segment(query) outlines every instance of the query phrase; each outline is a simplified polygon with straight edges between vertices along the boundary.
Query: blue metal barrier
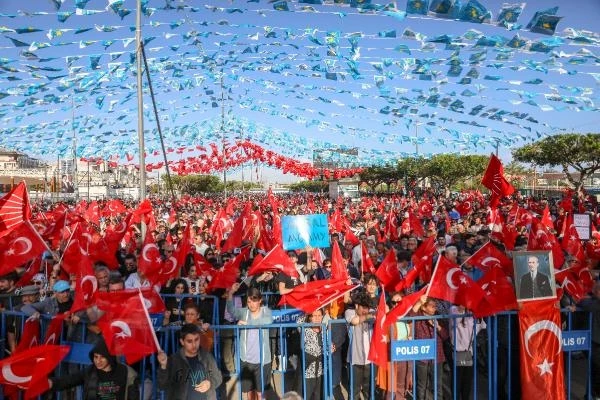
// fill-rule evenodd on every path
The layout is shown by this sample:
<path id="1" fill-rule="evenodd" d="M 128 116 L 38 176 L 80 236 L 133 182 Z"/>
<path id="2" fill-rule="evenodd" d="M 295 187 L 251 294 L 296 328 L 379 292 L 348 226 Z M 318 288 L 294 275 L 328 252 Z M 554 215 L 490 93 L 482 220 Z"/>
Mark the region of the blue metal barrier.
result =
<path id="1" fill-rule="evenodd" d="M 261 373 L 261 383 L 263 387 L 270 385 L 280 395 L 289 390 L 307 392 L 307 382 L 304 376 L 308 363 L 304 341 L 300 340 L 300 349 L 289 348 L 287 338 L 291 332 L 297 332 L 303 339 L 308 328 L 319 327 L 321 336 L 323 373 L 321 383 L 323 399 L 339 398 L 339 393 L 344 392 L 347 399 L 355 398 L 353 391 L 354 374 L 352 366 L 343 358 L 338 368 L 334 358 L 341 357 L 343 349 L 339 348 L 332 352 L 336 329 L 346 330 L 347 326 L 345 319 L 335 319 L 322 324 L 296 323 L 290 322 L 256 326 L 238 325 L 213 325 L 214 337 L 213 353 L 225 376 L 230 378 L 232 382 L 227 385 L 233 392 L 226 396 L 221 394 L 222 399 L 241 398 L 241 384 L 240 337 L 249 329 L 270 330 L 269 343 L 264 343 L 263 335 L 258 335 L 260 347 L 271 346 L 271 360 L 261 359 L 261 363 L 270 366 L 268 375 Z M 486 329 L 472 336 L 473 362 L 473 374 L 472 387 L 473 399 L 507 400 L 520 398 L 518 323 L 517 312 L 506 312 L 485 319 Z M 590 333 L 592 318 L 591 313 L 563 311 L 563 345 L 567 394 L 569 399 L 582 398 L 591 399 L 591 354 Z M 390 386 L 394 388 L 395 369 L 401 361 L 412 365 L 413 386 L 409 393 L 415 398 L 420 377 L 417 369 L 425 367 L 435 383 L 439 373 L 443 380 L 442 390 L 448 394 L 446 398 L 459 399 L 457 367 L 456 362 L 444 363 L 425 363 L 410 355 L 408 350 L 398 350 L 405 346 L 422 344 L 412 339 L 412 343 L 393 343 L 390 347 Z M 172 354 L 179 349 L 178 333 L 180 326 L 160 326 L 156 328 L 160 345 L 167 354 Z M 157 365 L 155 356 L 145 357 L 140 364 L 140 379 L 142 384 L 147 376 L 151 380 L 153 388 L 149 398 L 159 398 L 164 395 L 157 390 L 156 373 Z M 470 315 L 438 315 L 430 317 L 411 317 L 401 320 L 414 328 L 417 321 L 431 319 L 435 320 L 434 325 L 447 323 L 456 338 L 457 323 Z M 26 317 L 23 313 L 7 311 L 0 313 L 0 345 L 8 332 L 7 319 L 11 319 L 21 331 Z M 369 365 L 370 378 L 369 393 L 371 399 L 379 399 L 382 393 L 376 386 L 377 367 Z M 228 338 L 233 341 L 232 360 L 225 360 L 221 352 L 223 340 Z M 87 325 L 80 322 L 76 336 L 85 344 Z M 41 334 L 43 338 L 50 318 L 44 316 L 39 320 L 42 324 Z M 353 338 L 349 332 L 345 338 L 350 358 Z M 289 361 L 293 352 L 299 352 L 295 371 Z M 234 365 L 229 377 L 224 366 L 228 361 Z M 295 315 L 295 310 L 286 310 L 273 315 Z M 449 353 L 456 361 L 456 350 L 452 348 Z M 438 397 L 437 384 L 433 389 L 434 396 Z M 341 373 L 341 388 L 336 382 Z M 62 342 L 67 343 L 64 331 Z M 475 321 L 471 320 L 471 328 L 475 327 Z M 392 391 L 390 398 L 397 398 Z M 438 332 L 434 329 L 434 339 Z M 294 379 L 300 384 L 295 386 Z"/>

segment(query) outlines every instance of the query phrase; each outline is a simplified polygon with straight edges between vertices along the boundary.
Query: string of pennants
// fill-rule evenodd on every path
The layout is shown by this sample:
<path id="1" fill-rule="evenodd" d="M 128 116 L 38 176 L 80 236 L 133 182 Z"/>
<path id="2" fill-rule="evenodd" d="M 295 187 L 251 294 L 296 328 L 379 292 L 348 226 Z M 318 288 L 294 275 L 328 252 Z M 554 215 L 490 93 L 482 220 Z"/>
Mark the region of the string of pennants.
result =
<path id="1" fill-rule="evenodd" d="M 564 129 L 547 122 L 539 113 L 560 111 L 595 112 L 597 96 L 592 85 L 571 84 L 570 77 L 585 76 L 591 84 L 600 82 L 598 47 L 600 37 L 595 33 L 567 27 L 561 36 L 554 35 L 561 18 L 557 7 L 537 11 L 525 27 L 518 22 L 526 3 L 503 5 L 496 18 L 479 1 L 408 0 L 403 11 L 394 3 L 381 5 L 368 1 L 310 1 L 262 3 L 253 0 L 238 8 L 207 4 L 197 8 L 177 1 L 141 2 L 146 17 L 143 32 L 154 89 L 158 92 L 159 110 L 168 143 L 173 147 L 204 145 L 218 137 L 221 81 L 225 82 L 228 124 L 237 126 L 242 119 L 235 114 L 248 113 L 244 136 L 291 156 L 302 156 L 318 148 L 336 147 L 352 138 L 368 145 L 362 146 L 363 160 L 375 165 L 412 152 L 408 149 L 390 151 L 388 146 L 429 144 L 445 149 L 450 142 L 459 150 L 480 150 L 496 144 L 515 146 Z M 77 156 L 120 156 L 135 153 L 135 56 L 133 27 L 126 24 L 98 24 L 98 14 L 131 22 L 129 2 L 109 0 L 104 9 L 86 8 L 101 1 L 54 1 L 55 11 L 0 13 L 0 48 L 14 51 L 0 58 L 0 117 L 3 123 L 0 146 L 41 154 L 70 154 L 72 136 L 77 136 Z M 370 17 L 396 21 L 394 29 L 352 32 L 309 27 L 263 25 L 253 18 L 278 15 L 281 11 L 318 14 L 339 18 Z M 407 26 L 397 29 L 398 23 L 422 19 L 466 22 L 513 31 L 509 36 L 468 29 L 462 35 L 445 34 L 430 37 Z M 159 145 L 148 130 L 149 149 L 155 152 Z M 274 127 L 252 121 L 253 115 L 258 120 L 274 119 Z M 63 26 L 45 27 L 50 17 Z M 537 39 L 526 38 L 526 33 L 548 35 Z M 522 70 L 538 77 L 520 79 Z M 144 117 L 152 123 L 153 115 L 147 107 Z M 408 88 L 402 82 L 425 86 Z M 306 129 L 318 132 L 305 138 Z M 121 42 L 124 52 L 114 48 Z M 27 18 L 31 25 L 19 25 Z M 421 134 L 411 133 L 418 127 Z"/>

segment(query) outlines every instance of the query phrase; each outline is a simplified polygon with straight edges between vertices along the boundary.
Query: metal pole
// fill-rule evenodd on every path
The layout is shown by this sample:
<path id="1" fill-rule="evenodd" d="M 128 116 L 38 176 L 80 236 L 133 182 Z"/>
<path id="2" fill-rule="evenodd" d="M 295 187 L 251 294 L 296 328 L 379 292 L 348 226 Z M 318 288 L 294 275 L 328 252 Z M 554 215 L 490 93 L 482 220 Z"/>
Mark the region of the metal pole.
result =
<path id="1" fill-rule="evenodd" d="M 72 110 L 72 122 L 73 144 L 73 187 L 76 203 L 79 199 L 78 178 L 77 153 L 77 144 L 75 128 L 74 119 L 75 115 L 74 110 L 74 97 L 73 92 L 71 96 Z"/>
<path id="2" fill-rule="evenodd" d="M 144 128 L 143 119 L 143 103 L 142 80 L 142 49 L 141 45 L 142 41 L 141 32 L 141 17 L 142 13 L 141 6 L 141 0 L 137 0 L 136 29 L 136 47 L 137 69 L 137 92 L 138 114 L 138 130 L 139 152 L 139 178 L 140 182 L 139 193 L 140 201 L 143 201 L 146 197 L 146 181 L 145 158 Z"/>
<path id="3" fill-rule="evenodd" d="M 225 138 L 224 115 L 224 95 L 223 78 L 223 74 L 221 74 L 220 82 L 221 86 L 221 109 L 222 113 L 221 130 L 222 135 L 223 167 L 223 171 L 224 193 L 224 197 L 227 198 L 227 189 L 226 166 L 227 161 L 225 149 Z"/>
<path id="4" fill-rule="evenodd" d="M 242 164 L 241 169 L 241 184 L 242 196 L 242 200 L 245 201 L 244 182 L 244 164 Z M 240 130 L 240 142 L 243 142 L 243 130 Z"/>
<path id="5" fill-rule="evenodd" d="M 419 152 L 418 141 L 418 120 L 416 120 L 415 125 L 415 134 L 416 138 L 415 143 L 416 154 L 418 157 Z"/>
<path id="6" fill-rule="evenodd" d="M 497 138 L 495 138 L 495 154 L 497 158 L 499 154 L 499 139 Z"/>

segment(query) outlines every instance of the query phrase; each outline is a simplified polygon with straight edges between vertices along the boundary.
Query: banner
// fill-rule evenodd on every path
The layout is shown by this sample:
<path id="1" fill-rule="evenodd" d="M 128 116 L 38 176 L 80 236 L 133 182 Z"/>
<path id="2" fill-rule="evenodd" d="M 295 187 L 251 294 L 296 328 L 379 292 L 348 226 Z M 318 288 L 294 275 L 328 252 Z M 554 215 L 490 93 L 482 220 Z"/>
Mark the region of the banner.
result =
<path id="1" fill-rule="evenodd" d="M 301 249 L 309 247 L 316 248 L 325 248 L 330 246 L 330 239 L 326 214 L 312 214 L 306 215 L 283 216 L 281 222 L 282 226 L 283 246 L 284 250 L 292 250 Z"/>

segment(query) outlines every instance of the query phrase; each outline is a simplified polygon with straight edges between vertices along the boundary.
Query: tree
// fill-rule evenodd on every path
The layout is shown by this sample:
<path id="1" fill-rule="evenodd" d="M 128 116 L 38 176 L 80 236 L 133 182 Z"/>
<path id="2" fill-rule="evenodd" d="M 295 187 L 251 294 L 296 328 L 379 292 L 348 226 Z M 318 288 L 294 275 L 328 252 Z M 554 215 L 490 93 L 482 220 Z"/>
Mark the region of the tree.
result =
<path id="1" fill-rule="evenodd" d="M 397 170 L 398 178 L 404 181 L 404 185 L 407 191 L 413 190 L 418 184 L 426 178 L 426 176 L 423 172 L 425 171 L 428 161 L 426 158 L 418 156 L 420 157 L 408 157 L 398 160 L 396 172 Z"/>
<path id="2" fill-rule="evenodd" d="M 374 192 L 378 186 L 384 182 L 382 174 L 383 167 L 377 166 L 371 166 L 363 169 L 359 176 L 361 183 L 364 183 Z"/>
<path id="3" fill-rule="evenodd" d="M 174 187 L 181 193 L 196 194 L 210 192 L 217 192 L 221 190 L 219 186 L 223 187 L 220 180 L 218 177 L 210 175 L 189 175 L 185 176 L 171 175 L 171 181 Z M 165 174 L 163 178 L 166 182 L 168 178 Z"/>
<path id="4" fill-rule="evenodd" d="M 485 171 L 490 157 L 479 155 L 438 154 L 433 156 L 425 165 L 423 173 L 430 178 L 432 186 L 437 192 L 443 191 L 448 192 L 452 186 L 456 185 L 458 182 L 481 175 Z"/>
<path id="5" fill-rule="evenodd" d="M 534 143 L 528 144 L 516 149 L 512 153 L 516 161 L 531 163 L 540 166 L 560 166 L 567 179 L 575 188 L 578 192 L 582 192 L 584 179 L 600 169 L 600 133 L 594 133 L 581 134 L 575 133 L 566 133 L 547 137 Z"/>
<path id="6" fill-rule="evenodd" d="M 519 189 L 531 171 L 522 164 L 514 160 L 513 160 L 504 167 L 504 175 L 507 180 L 512 184 L 515 189 Z"/>
<path id="7" fill-rule="evenodd" d="M 303 191 L 315 193 L 328 192 L 328 182 L 321 181 L 315 180 L 305 180 L 307 181 L 302 181 L 289 185 L 290 190 L 293 192 L 299 192 Z"/>

